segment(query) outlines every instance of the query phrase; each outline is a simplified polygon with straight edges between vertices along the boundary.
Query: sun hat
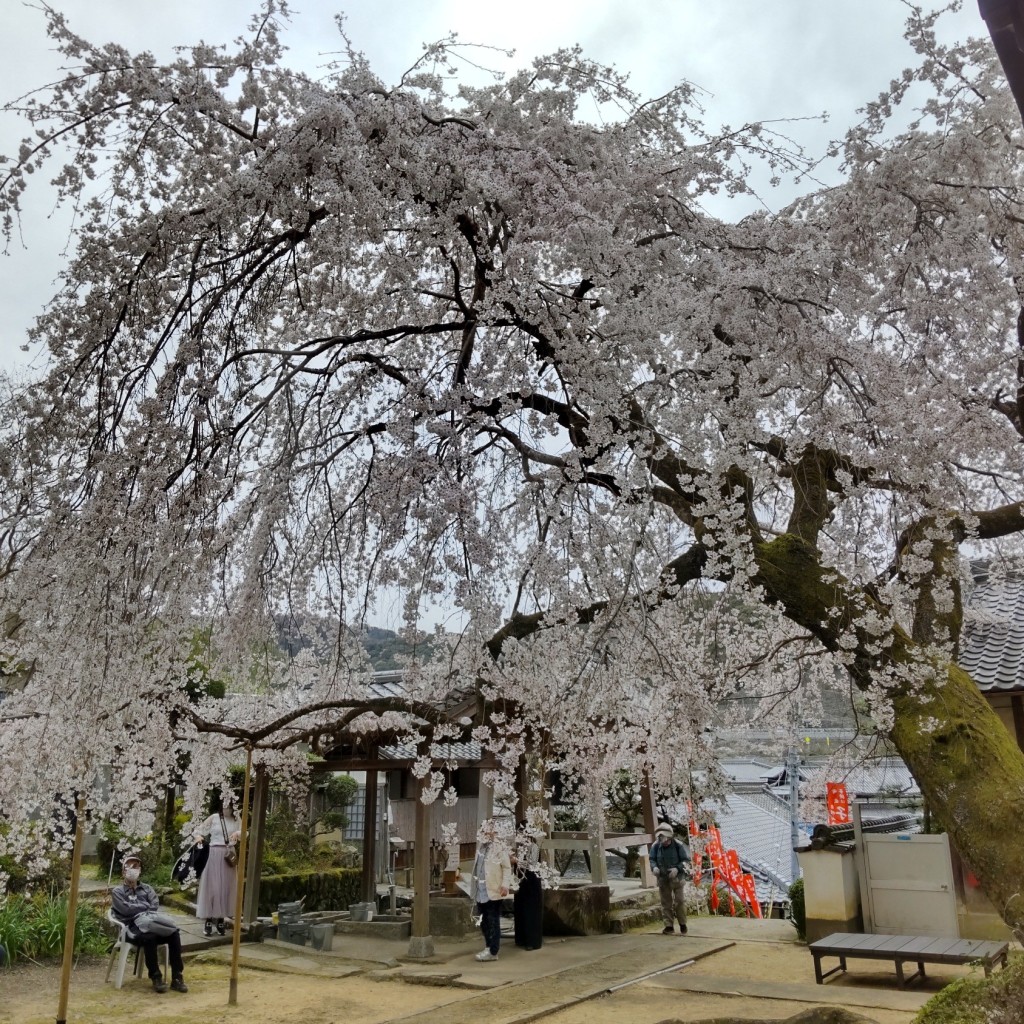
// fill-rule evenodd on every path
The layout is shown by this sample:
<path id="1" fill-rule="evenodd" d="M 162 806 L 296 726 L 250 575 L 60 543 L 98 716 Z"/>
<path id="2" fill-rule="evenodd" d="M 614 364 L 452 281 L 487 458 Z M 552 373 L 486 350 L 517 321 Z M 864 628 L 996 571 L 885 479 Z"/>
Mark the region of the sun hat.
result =
<path id="1" fill-rule="evenodd" d="M 664 835 L 662 834 L 673 835 L 673 828 L 668 823 L 662 822 L 657 827 L 655 831 L 655 835 Z"/>

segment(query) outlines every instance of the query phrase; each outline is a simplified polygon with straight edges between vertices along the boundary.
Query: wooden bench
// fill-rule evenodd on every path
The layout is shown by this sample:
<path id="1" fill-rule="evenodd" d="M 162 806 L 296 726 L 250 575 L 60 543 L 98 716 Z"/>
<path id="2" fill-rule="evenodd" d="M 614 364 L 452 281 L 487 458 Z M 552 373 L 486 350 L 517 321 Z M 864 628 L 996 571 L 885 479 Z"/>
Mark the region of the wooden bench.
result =
<path id="1" fill-rule="evenodd" d="M 925 976 L 924 964 L 965 964 L 981 962 L 987 977 L 997 962 L 1005 968 L 1007 960 L 1008 942 L 917 936 L 850 933 L 838 932 L 811 943 L 809 948 L 814 958 L 815 977 L 818 984 L 823 984 L 825 978 L 839 971 L 846 971 L 846 960 L 858 958 L 894 961 L 899 988 L 905 987 L 906 983 Z M 821 959 L 827 956 L 838 957 L 839 965 L 822 974 Z M 908 977 L 904 977 L 903 967 L 904 963 L 917 963 L 917 971 Z"/>

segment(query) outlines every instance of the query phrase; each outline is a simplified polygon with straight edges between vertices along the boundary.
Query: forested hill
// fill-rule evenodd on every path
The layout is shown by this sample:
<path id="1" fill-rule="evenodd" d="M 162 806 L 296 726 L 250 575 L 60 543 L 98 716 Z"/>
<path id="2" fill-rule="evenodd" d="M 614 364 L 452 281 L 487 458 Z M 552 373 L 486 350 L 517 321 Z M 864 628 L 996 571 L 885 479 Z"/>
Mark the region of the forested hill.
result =
<path id="1" fill-rule="evenodd" d="M 401 669 L 404 659 L 428 660 L 431 656 L 432 646 L 429 638 L 415 645 L 391 630 L 379 627 L 370 626 L 361 631 L 362 641 L 375 670 Z M 290 658 L 307 648 L 332 645 L 336 638 L 336 625 L 325 620 L 310 620 L 281 619 L 278 624 L 279 644 Z"/>

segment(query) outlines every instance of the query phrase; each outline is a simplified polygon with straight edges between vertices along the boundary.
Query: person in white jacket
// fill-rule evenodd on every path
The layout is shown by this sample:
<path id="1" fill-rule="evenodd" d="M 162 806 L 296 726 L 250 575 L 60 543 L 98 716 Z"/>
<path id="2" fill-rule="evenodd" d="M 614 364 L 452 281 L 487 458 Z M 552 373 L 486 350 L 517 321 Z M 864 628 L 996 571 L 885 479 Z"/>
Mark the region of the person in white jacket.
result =
<path id="1" fill-rule="evenodd" d="M 497 827 L 493 819 L 485 819 L 480 826 L 477 837 L 477 852 L 474 864 L 470 895 L 476 901 L 481 930 L 486 944 L 484 949 L 475 956 L 478 961 L 490 961 L 498 958 L 501 933 L 501 904 L 503 899 L 508 896 L 511 883 L 511 864 L 507 846 L 498 838 Z"/>

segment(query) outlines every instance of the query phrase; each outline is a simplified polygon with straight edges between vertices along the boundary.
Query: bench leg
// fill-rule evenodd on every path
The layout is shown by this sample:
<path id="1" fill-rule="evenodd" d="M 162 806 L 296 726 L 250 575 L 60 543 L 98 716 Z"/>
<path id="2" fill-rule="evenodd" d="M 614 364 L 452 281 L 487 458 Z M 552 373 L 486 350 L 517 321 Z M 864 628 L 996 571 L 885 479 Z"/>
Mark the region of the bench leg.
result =
<path id="1" fill-rule="evenodd" d="M 822 973 L 821 966 L 821 954 L 813 953 L 816 982 L 818 984 L 823 984 L 825 979 L 836 973 L 841 971 L 846 972 L 846 962 L 845 957 L 839 957 L 840 964 Z"/>
<path id="2" fill-rule="evenodd" d="M 906 978 L 903 971 L 904 961 L 897 959 L 895 962 L 898 985 L 901 989 L 905 988 L 908 983 L 916 980 L 925 978 L 924 962 L 917 961 L 918 970 L 913 974 Z"/>

